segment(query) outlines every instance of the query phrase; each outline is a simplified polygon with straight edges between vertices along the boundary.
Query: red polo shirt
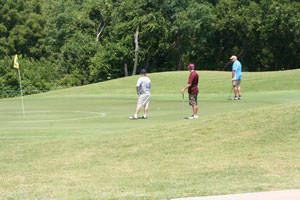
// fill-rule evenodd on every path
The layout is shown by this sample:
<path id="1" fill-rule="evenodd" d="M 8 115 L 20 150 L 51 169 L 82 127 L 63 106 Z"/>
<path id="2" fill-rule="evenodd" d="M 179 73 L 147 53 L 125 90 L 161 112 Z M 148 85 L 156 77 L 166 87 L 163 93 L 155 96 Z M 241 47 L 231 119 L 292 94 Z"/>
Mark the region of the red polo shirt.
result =
<path id="1" fill-rule="evenodd" d="M 194 72 L 191 72 L 189 77 L 188 84 L 192 84 L 191 85 L 188 89 L 188 93 L 191 94 L 197 94 L 199 92 L 198 89 L 198 73 L 196 71 L 192 71 Z"/>

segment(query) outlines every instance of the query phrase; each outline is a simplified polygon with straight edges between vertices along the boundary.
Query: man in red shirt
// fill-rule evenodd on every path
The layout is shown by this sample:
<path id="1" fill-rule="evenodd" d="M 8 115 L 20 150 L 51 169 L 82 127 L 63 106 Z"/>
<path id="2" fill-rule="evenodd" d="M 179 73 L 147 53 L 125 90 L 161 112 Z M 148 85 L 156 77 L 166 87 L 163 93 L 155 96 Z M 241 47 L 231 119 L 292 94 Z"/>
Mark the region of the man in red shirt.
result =
<path id="1" fill-rule="evenodd" d="M 188 85 L 182 89 L 182 94 L 184 94 L 184 92 L 188 87 L 189 99 L 189 104 L 192 106 L 193 110 L 193 115 L 187 119 L 197 119 L 198 117 L 198 110 L 197 97 L 199 92 L 198 89 L 198 74 L 195 70 L 194 64 L 190 64 L 189 63 L 188 68 L 190 72 L 189 80 L 188 81 Z"/>

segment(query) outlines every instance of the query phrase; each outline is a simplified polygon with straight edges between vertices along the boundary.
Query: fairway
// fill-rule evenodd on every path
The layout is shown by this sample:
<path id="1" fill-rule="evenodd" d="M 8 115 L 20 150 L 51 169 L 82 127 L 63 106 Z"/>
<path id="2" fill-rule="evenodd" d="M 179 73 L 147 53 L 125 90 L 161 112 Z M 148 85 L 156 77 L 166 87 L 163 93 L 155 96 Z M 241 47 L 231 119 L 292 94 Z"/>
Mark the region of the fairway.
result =
<path id="1" fill-rule="evenodd" d="M 231 72 L 199 71 L 199 120 L 183 120 L 182 116 L 187 117 L 192 114 L 192 109 L 188 105 L 188 97 L 186 93 L 183 108 L 181 90 L 187 84 L 188 72 L 169 72 L 148 74 L 152 82 L 151 96 L 148 119 L 128 120 L 135 112 L 137 97 L 134 87 L 139 76 L 118 79 L 90 85 L 60 90 L 24 97 L 25 117 L 22 112 L 21 97 L 0 100 L 0 175 L 1 179 L 0 192 L 0 199 L 163 199 L 185 197 L 291 189 L 300 189 L 300 70 L 275 72 L 243 73 L 242 88 L 243 101 L 227 100 L 231 90 Z"/>

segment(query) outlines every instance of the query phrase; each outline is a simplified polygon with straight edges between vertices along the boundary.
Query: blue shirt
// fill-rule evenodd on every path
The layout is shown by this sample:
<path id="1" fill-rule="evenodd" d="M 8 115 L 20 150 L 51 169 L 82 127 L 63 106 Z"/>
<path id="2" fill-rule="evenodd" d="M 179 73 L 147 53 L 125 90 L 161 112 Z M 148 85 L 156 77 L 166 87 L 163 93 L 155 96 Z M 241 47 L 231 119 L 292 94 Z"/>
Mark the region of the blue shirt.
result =
<path id="1" fill-rule="evenodd" d="M 237 80 L 241 80 L 242 78 L 242 72 L 241 74 L 242 70 L 242 66 L 241 63 L 237 60 L 233 63 L 232 67 L 232 71 L 236 71 L 235 74 L 235 75 L 234 79 Z"/>

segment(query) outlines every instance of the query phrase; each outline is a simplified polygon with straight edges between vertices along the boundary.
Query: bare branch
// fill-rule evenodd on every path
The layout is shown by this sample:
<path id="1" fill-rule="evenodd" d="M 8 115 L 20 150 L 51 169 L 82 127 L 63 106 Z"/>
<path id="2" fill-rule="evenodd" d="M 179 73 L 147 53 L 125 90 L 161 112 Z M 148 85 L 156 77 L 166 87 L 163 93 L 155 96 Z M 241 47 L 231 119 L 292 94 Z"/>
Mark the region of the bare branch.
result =
<path id="1" fill-rule="evenodd" d="M 242 49 L 237 55 L 238 58 L 243 55 L 244 55 L 248 47 L 252 45 L 251 44 L 255 41 L 254 40 L 250 40 L 246 42 L 245 42 Z M 227 68 L 230 63 L 231 65 L 231 61 L 228 61 L 222 70 L 223 71 Z"/>
<path id="2" fill-rule="evenodd" d="M 134 67 L 132 75 L 136 75 L 137 68 L 138 62 L 138 52 L 139 54 L 138 47 L 138 41 L 139 29 L 139 25 L 136 30 L 135 39 L 135 60 Z"/>
<path id="3" fill-rule="evenodd" d="M 96 41 L 99 41 L 99 38 L 106 24 L 104 15 L 102 13 L 100 8 L 99 11 L 100 9 L 100 13 L 102 17 L 103 26 L 101 22 L 99 24 L 97 28 L 97 32 Z"/>
<path id="4" fill-rule="evenodd" d="M 124 69 L 125 77 L 129 76 L 128 75 L 128 66 L 126 62 L 124 65 Z"/>

